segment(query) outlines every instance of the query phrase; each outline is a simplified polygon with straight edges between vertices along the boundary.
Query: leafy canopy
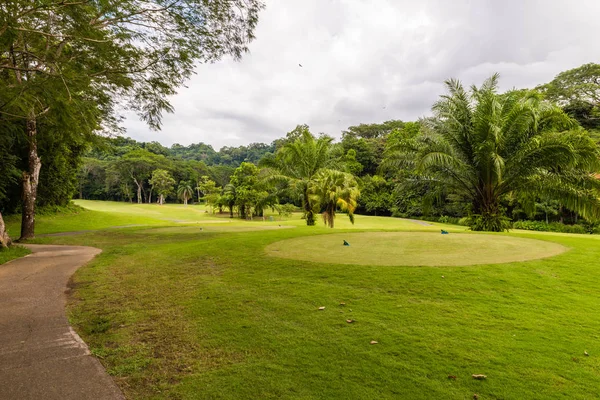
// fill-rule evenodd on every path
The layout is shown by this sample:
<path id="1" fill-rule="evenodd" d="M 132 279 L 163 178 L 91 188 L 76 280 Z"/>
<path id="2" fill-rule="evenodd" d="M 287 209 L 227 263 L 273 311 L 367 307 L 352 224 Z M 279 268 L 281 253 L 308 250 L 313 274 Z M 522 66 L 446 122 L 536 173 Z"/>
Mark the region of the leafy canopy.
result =
<path id="1" fill-rule="evenodd" d="M 430 186 L 429 196 L 451 193 L 458 194 L 471 203 L 471 229 L 498 231 L 508 228 L 508 223 L 501 206 L 501 199 L 510 194 L 528 194 L 555 199 L 589 219 L 600 217 L 599 182 L 592 174 L 599 168 L 600 154 L 597 147 L 586 132 L 576 127 L 575 122 L 558 107 L 543 100 L 537 91 L 513 91 L 503 94 L 497 93 L 498 75 L 493 75 L 478 88 L 474 86 L 467 92 L 459 81 L 450 80 L 445 83 L 448 91 L 433 107 L 434 117 L 423 122 L 424 133 L 417 137 L 399 141 L 393 148 L 390 160 L 392 164 L 410 166 L 422 177 L 422 182 Z"/>

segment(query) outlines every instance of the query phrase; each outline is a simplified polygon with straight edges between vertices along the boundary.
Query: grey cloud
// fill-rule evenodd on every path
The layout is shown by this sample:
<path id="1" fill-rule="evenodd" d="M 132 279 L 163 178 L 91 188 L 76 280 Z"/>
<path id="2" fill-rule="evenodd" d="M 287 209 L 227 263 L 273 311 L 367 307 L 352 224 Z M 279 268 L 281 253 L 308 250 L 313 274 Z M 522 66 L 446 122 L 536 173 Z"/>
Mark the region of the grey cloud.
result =
<path id="1" fill-rule="evenodd" d="M 594 60 L 600 49 L 595 29 L 600 3 L 594 0 L 503 0 L 452 0 L 403 0 L 271 0 L 262 15 L 251 51 L 239 64 L 228 59 L 215 64 L 198 66 L 197 74 L 172 100 L 176 112 L 165 117 L 162 132 L 151 132 L 141 123 L 132 119 L 127 122 L 128 134 L 138 139 L 159 141 L 167 145 L 177 142 L 183 144 L 204 141 L 217 148 L 259 141 L 269 142 L 281 136 L 298 124 L 307 122 L 316 133 L 322 131 L 335 136 L 350 125 L 394 119 L 413 120 L 428 114 L 431 105 L 443 91 L 443 81 L 454 76 L 467 84 L 479 84 L 495 71 L 501 73 L 501 88 L 532 87 L 548 81 L 559 72 Z"/>

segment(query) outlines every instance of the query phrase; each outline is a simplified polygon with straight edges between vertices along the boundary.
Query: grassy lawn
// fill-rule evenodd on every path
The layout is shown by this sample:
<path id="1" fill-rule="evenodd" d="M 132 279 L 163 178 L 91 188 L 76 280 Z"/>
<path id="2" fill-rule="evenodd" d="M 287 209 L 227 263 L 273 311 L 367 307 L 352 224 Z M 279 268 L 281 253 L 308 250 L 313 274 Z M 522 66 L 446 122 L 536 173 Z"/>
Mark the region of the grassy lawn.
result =
<path id="1" fill-rule="evenodd" d="M 464 228 L 387 218 L 358 216 L 353 227 L 339 214 L 334 231 L 321 226 L 306 228 L 298 216 L 282 221 L 241 221 L 207 215 L 201 207 L 141 205 L 81 201 L 82 206 L 92 209 L 75 216 L 39 217 L 39 232 L 99 230 L 74 236 L 43 237 L 36 240 L 45 243 L 91 245 L 103 249 L 103 253 L 74 275 L 69 309 L 71 322 L 128 396 L 137 399 L 471 399 L 476 392 L 480 399 L 595 399 L 600 387 L 600 305 L 599 240 L 598 236 L 517 232 L 504 235 L 467 234 Z M 411 258 L 422 249 L 440 260 L 454 259 L 453 266 L 406 266 L 382 261 L 395 257 L 393 231 L 412 232 Z M 481 257 L 488 262 L 517 260 L 526 252 L 533 258 L 560 253 L 565 247 L 570 250 L 548 258 L 499 264 L 454 265 Z M 267 253 L 275 247 L 294 254 L 292 258 L 273 257 Z M 442 238 L 457 241 L 455 247 L 441 241 L 440 228 L 451 231 Z M 489 246 L 503 246 L 495 250 L 499 259 L 490 258 Z M 471 374 L 486 374 L 486 381 L 473 380 Z M 343 237 L 352 244 L 345 250 L 340 244 Z M 111 227 L 141 224 L 151 225 L 115 229 Z M 361 263 L 342 264 L 350 258 Z M 339 251 L 353 250 L 352 257 Z"/>
<path id="2" fill-rule="evenodd" d="M 27 249 L 17 245 L 18 246 L 13 246 L 8 249 L 4 249 L 0 248 L 0 265 L 9 261 L 16 258 L 22 257 L 26 255 L 32 253 Z"/>

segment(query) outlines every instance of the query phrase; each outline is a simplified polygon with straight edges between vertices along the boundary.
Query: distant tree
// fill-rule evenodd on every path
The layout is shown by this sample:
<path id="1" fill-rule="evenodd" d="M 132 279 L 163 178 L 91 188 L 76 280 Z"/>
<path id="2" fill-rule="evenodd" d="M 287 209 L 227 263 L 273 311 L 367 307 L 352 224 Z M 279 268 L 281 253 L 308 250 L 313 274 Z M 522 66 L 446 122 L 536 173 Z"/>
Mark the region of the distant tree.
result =
<path id="1" fill-rule="evenodd" d="M 347 212 L 351 222 L 354 223 L 354 214 L 357 204 L 357 200 L 360 194 L 357 183 L 353 175 L 341 171 L 322 169 L 317 174 L 314 180 L 309 184 L 309 193 L 315 204 L 318 204 L 323 211 L 322 216 L 326 225 L 333 228 L 337 209 Z"/>
<path id="2" fill-rule="evenodd" d="M 587 129 L 600 129 L 600 64 L 589 63 L 573 69 L 562 72 L 555 77 L 552 81 L 537 88 L 542 91 L 547 99 L 557 103 L 570 115 L 579 121 L 581 125 Z"/>
<path id="3" fill-rule="evenodd" d="M 201 198 L 205 200 L 208 207 L 213 207 L 219 196 L 220 190 L 216 185 L 216 183 L 207 176 L 203 176 L 198 183 L 196 189 L 198 192 L 198 198 L 201 199 Z"/>
<path id="4" fill-rule="evenodd" d="M 188 204 L 188 200 L 192 198 L 193 194 L 192 184 L 188 181 L 181 181 L 178 186 L 177 193 L 178 197 L 183 200 L 184 204 L 186 205 Z"/>
<path id="5" fill-rule="evenodd" d="M 236 187 L 230 183 L 224 186 L 223 192 L 218 201 L 219 207 L 224 206 L 228 208 L 230 214 L 230 218 L 234 218 L 234 208 L 236 204 L 236 198 L 237 194 L 236 191 Z"/>
<path id="6" fill-rule="evenodd" d="M 144 203 L 144 196 L 145 192 L 144 187 L 145 182 L 150 178 L 152 171 L 160 166 L 164 167 L 166 163 L 166 159 L 162 156 L 151 153 L 146 150 L 134 150 L 124 155 L 120 158 L 111 163 L 109 167 L 122 177 L 121 181 L 128 178 L 134 183 L 137 190 L 137 203 Z M 149 200 L 151 196 L 147 196 Z"/>
<path id="7" fill-rule="evenodd" d="M 398 166 L 409 166 L 419 173 L 430 187 L 430 194 L 436 194 L 436 187 L 461 196 L 471 202 L 471 230 L 499 231 L 509 228 L 508 221 L 501 207 L 501 201 L 506 195 L 527 193 L 535 196 L 552 198 L 587 218 L 594 219 L 600 216 L 600 181 L 592 175 L 599 168 L 600 154 L 596 145 L 583 130 L 573 129 L 574 122 L 559 108 L 542 100 L 537 92 L 512 91 L 505 94 L 497 94 L 498 76 L 494 75 L 480 87 L 467 92 L 457 80 L 446 81 L 449 94 L 443 96 L 433 107 L 434 117 L 426 121 L 426 133 L 397 144 Z"/>
<path id="8" fill-rule="evenodd" d="M 238 208 L 241 218 L 251 217 L 254 209 L 260 197 L 260 193 L 258 177 L 259 170 L 253 163 L 243 162 L 234 172 L 230 180 L 230 185 L 235 186 L 235 204 Z"/>
<path id="9" fill-rule="evenodd" d="M 356 176 L 360 175 L 360 174 L 364 167 L 361 163 L 357 161 L 356 156 L 356 151 L 353 149 L 349 149 L 345 155 L 341 159 L 342 168 L 347 172 L 351 174 Z"/>
<path id="10" fill-rule="evenodd" d="M 149 182 L 157 193 L 159 197 L 159 204 L 163 206 L 165 197 L 171 193 L 175 184 L 175 180 L 171 176 L 169 172 L 163 169 L 157 169 L 152 172 L 152 177 Z"/>
<path id="11" fill-rule="evenodd" d="M 302 139 L 303 135 L 310 134 L 310 127 L 306 124 L 300 124 L 302 125 L 297 125 L 294 129 L 287 133 L 284 138 L 276 139 L 272 144 L 276 151 L 288 144 L 290 144 L 297 140 Z"/>
<path id="12" fill-rule="evenodd" d="M 362 177 L 362 185 L 360 199 L 359 203 L 364 211 L 378 215 L 388 215 L 392 207 L 392 198 L 393 186 L 389 183 L 380 175 Z"/>
<path id="13" fill-rule="evenodd" d="M 343 136 L 352 136 L 356 138 L 371 139 L 380 138 L 386 136 L 393 131 L 397 129 L 401 129 L 405 123 L 400 120 L 392 120 L 381 123 L 365 124 L 361 124 L 357 126 L 351 126 L 345 131 L 343 131 Z"/>

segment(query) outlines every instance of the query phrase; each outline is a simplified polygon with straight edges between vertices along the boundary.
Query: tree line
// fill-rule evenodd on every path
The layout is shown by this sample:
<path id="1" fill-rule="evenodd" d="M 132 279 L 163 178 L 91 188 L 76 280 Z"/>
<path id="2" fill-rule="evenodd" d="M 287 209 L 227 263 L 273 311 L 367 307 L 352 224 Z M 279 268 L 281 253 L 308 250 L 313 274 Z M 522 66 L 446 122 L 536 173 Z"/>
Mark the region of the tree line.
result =
<path id="1" fill-rule="evenodd" d="M 415 122 L 391 121 L 353 126 L 343 131 L 339 142 L 324 134 L 314 135 L 307 125 L 300 125 L 272 143 L 226 148 L 217 152 L 204 143 L 166 148 L 156 143 L 139 143 L 129 139 L 106 139 L 105 147 L 113 150 L 101 152 L 97 149 L 83 163 L 84 174 L 79 177 L 82 198 L 133 201 L 152 201 L 154 173 L 167 174 L 173 179 L 162 197 L 168 201 L 205 201 L 215 209 L 245 218 L 262 215 L 266 207 L 276 208 L 286 204 L 301 208 L 309 225 L 315 224 L 317 213 L 322 213 L 327 224 L 332 226 L 336 210 L 375 215 L 427 218 L 463 223 L 475 230 L 500 231 L 510 228 L 513 222 L 527 220 L 573 224 L 580 221 L 594 227 L 598 216 L 598 164 L 600 66 L 588 64 L 562 73 L 551 82 L 530 90 L 498 91 L 498 77 L 494 75 L 480 86 L 466 89 L 456 80 L 446 82 L 447 92 L 432 108 L 432 116 Z M 238 154 L 237 168 L 232 167 L 229 154 Z"/>

